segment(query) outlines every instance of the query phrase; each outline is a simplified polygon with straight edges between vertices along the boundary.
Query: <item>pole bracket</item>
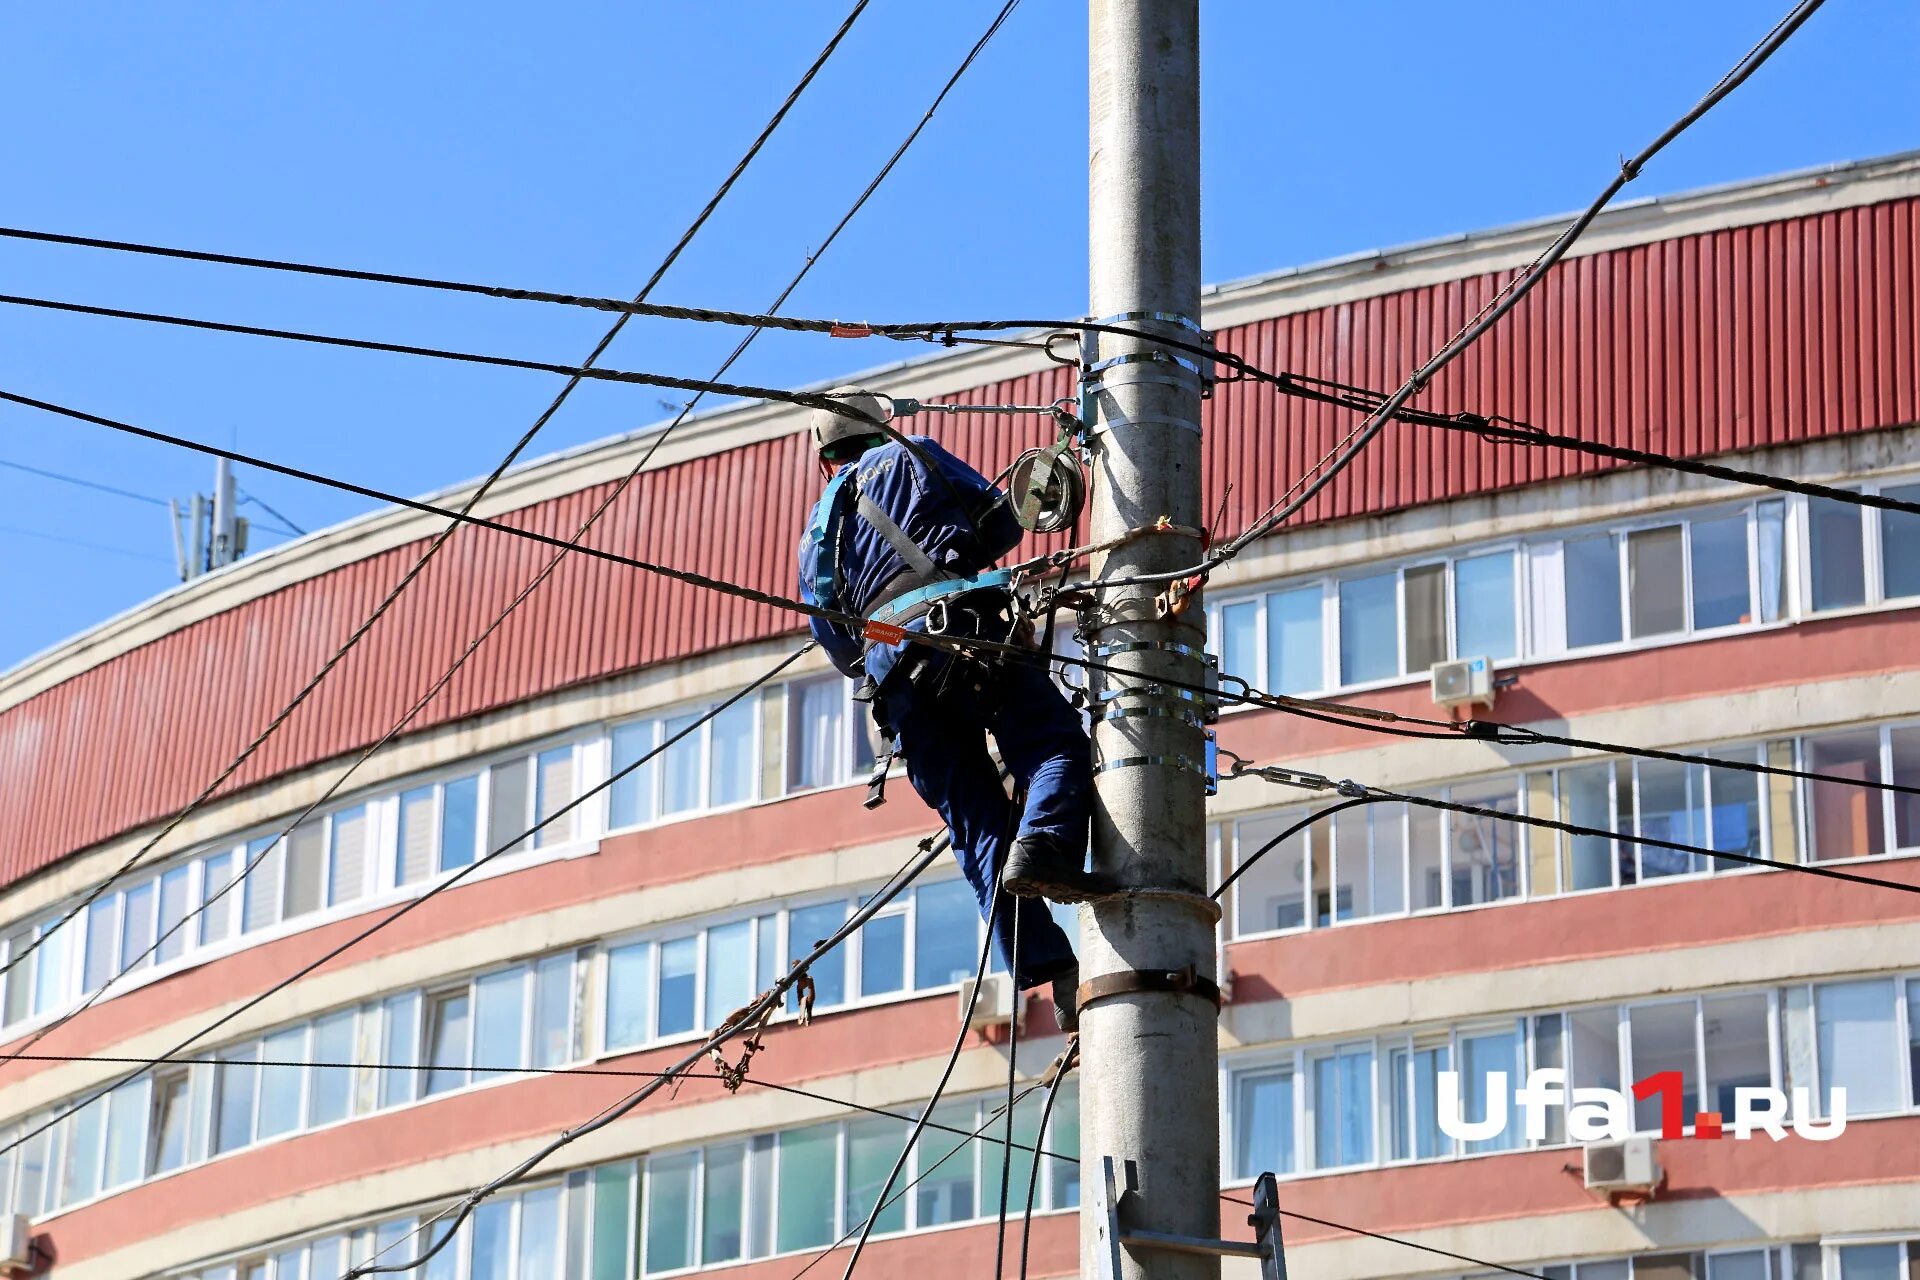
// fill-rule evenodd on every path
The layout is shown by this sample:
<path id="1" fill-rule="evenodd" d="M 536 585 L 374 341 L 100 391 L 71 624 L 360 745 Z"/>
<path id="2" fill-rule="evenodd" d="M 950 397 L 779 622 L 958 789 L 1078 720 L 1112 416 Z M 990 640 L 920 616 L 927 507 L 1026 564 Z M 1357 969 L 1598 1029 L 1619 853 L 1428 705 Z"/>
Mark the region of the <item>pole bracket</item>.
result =
<path id="1" fill-rule="evenodd" d="M 1095 1262 L 1100 1280 L 1122 1280 L 1121 1247 L 1134 1251 L 1149 1249 L 1217 1257 L 1245 1257 L 1259 1260 L 1261 1280 L 1288 1280 L 1277 1203 L 1277 1181 L 1271 1172 L 1261 1174 L 1254 1187 L 1254 1212 L 1247 1217 L 1256 1239 L 1245 1242 L 1128 1227 L 1123 1221 L 1127 1207 L 1140 1199 L 1134 1162 L 1125 1162 L 1126 1187 L 1117 1185 L 1114 1156 L 1102 1156 L 1100 1176 L 1090 1180 L 1097 1247 Z"/>
<path id="2" fill-rule="evenodd" d="M 1076 1007 L 1082 1010 L 1095 1001 L 1124 994 L 1155 993 L 1193 994 L 1209 1001 L 1218 1009 L 1222 1003 L 1222 994 L 1217 984 L 1198 972 L 1192 964 L 1178 970 L 1127 970 L 1101 975 L 1083 982 L 1076 990 Z"/>

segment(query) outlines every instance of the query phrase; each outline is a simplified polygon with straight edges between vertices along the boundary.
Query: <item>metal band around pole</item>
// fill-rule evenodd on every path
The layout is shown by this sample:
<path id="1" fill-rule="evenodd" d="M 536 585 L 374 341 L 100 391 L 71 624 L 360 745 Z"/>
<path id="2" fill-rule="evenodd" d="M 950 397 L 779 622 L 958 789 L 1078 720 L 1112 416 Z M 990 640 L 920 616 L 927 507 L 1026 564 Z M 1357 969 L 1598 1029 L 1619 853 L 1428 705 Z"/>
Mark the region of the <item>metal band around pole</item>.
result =
<path id="1" fill-rule="evenodd" d="M 1096 776 L 1110 771 L 1127 768 L 1155 766 L 1165 766 L 1189 772 L 1205 780 L 1208 776 L 1203 765 L 1181 754 L 1145 755 L 1121 757 L 1095 764 L 1092 771 Z"/>

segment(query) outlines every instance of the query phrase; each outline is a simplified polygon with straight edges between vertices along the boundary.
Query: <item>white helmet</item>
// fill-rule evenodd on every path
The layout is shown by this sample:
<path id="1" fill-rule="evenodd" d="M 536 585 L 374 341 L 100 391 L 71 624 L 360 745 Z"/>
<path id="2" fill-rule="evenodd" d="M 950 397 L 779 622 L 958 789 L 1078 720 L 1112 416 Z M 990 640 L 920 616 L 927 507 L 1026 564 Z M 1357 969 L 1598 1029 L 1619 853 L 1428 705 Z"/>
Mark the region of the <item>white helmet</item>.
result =
<path id="1" fill-rule="evenodd" d="M 850 412 L 844 414 L 821 408 L 811 409 L 809 423 L 815 454 L 823 454 L 834 446 L 847 441 L 884 433 L 880 425 L 892 417 L 892 400 L 859 387 L 845 386 L 828 391 L 827 395 L 848 405 Z"/>

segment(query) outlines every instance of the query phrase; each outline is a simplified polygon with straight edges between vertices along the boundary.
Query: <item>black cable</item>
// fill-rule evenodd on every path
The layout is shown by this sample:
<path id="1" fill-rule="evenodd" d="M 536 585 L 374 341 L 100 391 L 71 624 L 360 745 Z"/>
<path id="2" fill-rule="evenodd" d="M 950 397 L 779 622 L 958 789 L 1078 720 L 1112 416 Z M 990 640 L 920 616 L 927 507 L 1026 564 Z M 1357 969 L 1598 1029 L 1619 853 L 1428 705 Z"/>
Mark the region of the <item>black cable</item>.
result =
<path id="1" fill-rule="evenodd" d="M 79 477 L 9 460 L 0 459 L 0 467 L 15 470 L 163 508 L 170 506 L 166 500 Z"/>
<path id="2" fill-rule="evenodd" d="M 456 1069 L 473 1074 L 526 1075 L 561 1075 L 587 1077 L 696 1080 L 722 1082 L 732 1081 L 828 1104 L 843 1109 L 912 1125 L 916 1115 L 865 1104 L 795 1086 L 749 1076 L 736 1077 L 714 1072 L 673 1072 L 581 1066 L 469 1066 Z M 189 1065 L 252 1067 L 283 1067 L 424 1073 L 445 1069 L 431 1064 L 345 1061 L 236 1059 L 216 1057 L 155 1058 L 150 1066 Z M 62 1054 L 22 1054 L 19 1060 L 60 1063 L 149 1064 L 151 1060 L 133 1056 Z M 970 1139 L 980 1136 L 958 1127 L 930 1121 L 927 1128 Z M 1014 1149 L 1061 1159 L 1070 1158 L 1026 1143 L 1013 1143 Z"/>
<path id="3" fill-rule="evenodd" d="M 327 788 L 290 821 L 285 829 L 213 897 L 154 941 L 146 954 L 122 968 L 115 979 L 140 964 L 160 948 L 171 935 L 244 880 L 270 852 L 272 847 L 337 793 L 362 765 L 402 732 L 438 696 L 478 650 L 553 573 L 569 551 L 574 550 L 611 506 L 645 470 L 656 453 L 692 412 L 706 392 L 701 390 L 682 408 L 677 416 L 655 435 L 628 473 L 610 488 L 572 536 L 476 637 L 443 673 L 383 735 L 367 747 Z M 869 0 L 859 0 L 825 51 L 817 59 L 781 108 L 780 115 L 785 113 Z M 105 989 L 105 984 L 76 1008 L 34 1034 L 25 1047 L 39 1043 L 46 1035 L 96 1002 Z M 779 305 L 802 280 L 827 246 L 823 244 L 782 292 L 775 305 Z M 760 331 L 756 330 L 746 336 L 720 366 L 716 379 L 737 361 Z M 692 236 L 690 230 L 673 252 L 678 253 Z M 758 140 L 764 143 L 772 128 L 771 123 Z M 844 217 L 834 236 L 847 223 Z M 711 203 L 701 217 L 713 210 Z"/>
<path id="4" fill-rule="evenodd" d="M 1502 415 L 1486 416 L 1470 412 L 1446 412 L 1402 407 L 1393 414 L 1395 421 L 1462 432 L 1494 441 L 1564 449 L 1613 460 L 1676 471 L 1848 504 L 1920 515 L 1920 503 L 1624 446 L 1591 441 L 1555 432 Z M 1389 397 L 1377 390 L 1289 373 L 1274 374 L 1247 367 L 1248 374 L 1292 397 L 1369 412 L 1375 411 Z"/>
<path id="5" fill-rule="evenodd" d="M 1245 858 L 1237 858 L 1234 868 L 1208 896 L 1217 902 L 1228 888 L 1256 862 L 1271 850 L 1316 822 L 1340 811 L 1373 802 L 1371 798 L 1359 797 L 1341 801 L 1314 812 L 1282 831 Z"/>
<path id="6" fill-rule="evenodd" d="M 271 737 L 418 577 L 460 525 L 459 517 L 448 511 L 449 523 L 319 670 L 253 740 L 208 785 L 53 926 L 57 930 L 142 863 L 148 854 L 214 793 Z M 634 302 L 643 302 L 664 277 L 718 207 L 825 64 L 870 0 L 857 0 L 852 9 L 764 127 L 640 289 Z M 574 373 L 508 453 L 467 499 L 457 515 L 468 515 L 560 409 L 585 375 Z M 428 695 L 442 687 L 526 595 L 544 579 L 545 571 L 469 647 Z M 624 328 L 630 315 L 620 314 L 588 355 L 581 368 L 593 367 Z M 28 946 L 11 955 L 0 969 L 1 977 L 39 946 L 54 930 L 43 930 Z M 399 732 L 426 703 L 418 702 L 373 749 Z M 639 465 L 644 465 L 684 414 L 655 438 Z M 333 786 L 336 791 L 367 756 L 363 755 Z M 44 1030 L 27 1043 L 38 1043 Z M 608 502 L 623 488 L 617 485 Z"/>
<path id="7" fill-rule="evenodd" d="M 369 936 L 438 896 L 499 856 L 508 853 L 662 753 L 707 722 L 790 667 L 815 646 L 810 640 L 775 664 L 742 689 L 692 719 L 689 724 L 628 765 L 621 768 L 519 834 L 470 863 L 365 928 L 238 1005 L 156 1057 L 142 1060 L 146 1064 L 117 1078 L 0 1147 L 0 1157 L 108 1093 L 148 1072 L 157 1061 L 174 1057 L 280 991 L 338 957 Z"/>
<path id="8" fill-rule="evenodd" d="M 1247 769 L 1234 776 L 1257 776 L 1275 784 L 1313 791 L 1332 790 L 1363 803 L 1398 801 L 1425 808 L 1477 816 L 1576 835 L 1610 839 L 1625 843 L 1774 869 L 1790 871 L 1920 894 L 1920 885 L 1845 872 L 1819 863 L 1787 863 L 1747 854 L 1712 849 L 1656 837 L 1633 834 L 1408 793 L 1403 793 L 1346 780 L 1335 782 L 1320 776 L 1279 768 Z M 1332 807 L 1310 816 L 1301 826 L 1332 812 Z M 1236 870 L 1252 865 L 1252 858 Z M 1260 853 L 1274 846 L 1272 841 Z"/>
<path id="9" fill-rule="evenodd" d="M 967 1143 L 955 1144 L 953 1149 L 917 1174 L 880 1207 L 889 1208 L 901 1199 L 912 1189 L 960 1152 L 967 1150 Z M 860 1228 L 850 1228 L 836 1240 L 817 1250 L 790 1280 L 800 1280 L 821 1261 L 854 1237 Z M 999 1121 L 1000 1115 L 997 1107 L 968 1137 L 969 1141 L 997 1142 L 998 1139 L 986 1136 L 986 1131 Z M 1018 1099 L 1022 1100 L 1040 1086 L 1034 1084 L 1021 1091 Z"/>
<path id="10" fill-rule="evenodd" d="M 1002 1159 L 996 1240 L 995 1278 L 1003 1275 L 1015 1108 L 1014 1097 L 1017 1079 L 1017 1059 L 1019 1040 L 1019 1027 L 1024 1000 L 1019 981 L 1019 938 L 1020 904 L 1014 901 L 1011 922 L 1007 977 L 1012 990 L 1013 1015 L 1010 1021 L 1006 1086 L 1005 1139 L 1002 1145 Z"/>
<path id="11" fill-rule="evenodd" d="M 1874 781 L 1781 765 L 1762 764 L 1752 760 L 1648 748 L 1623 749 L 1601 741 L 1541 731 L 1497 721 L 1469 720 L 1460 725 L 1465 737 L 1493 740 L 1506 745 L 1551 744 L 1595 751 L 1631 755 L 1643 758 L 1764 775 L 1787 777 L 1831 785 L 1844 785 L 1908 795 L 1920 795 L 1920 787 L 1889 781 Z"/>
<path id="12" fill-rule="evenodd" d="M 848 407 L 826 395 L 588 365 L 573 365 L 515 357 L 236 323 L 0 293 L 0 304 L 143 322 L 215 332 L 564 375 L 572 379 L 614 382 L 789 403 L 846 414 Z"/>
<path id="13" fill-rule="evenodd" d="M 1022 1257 L 1027 1251 L 1026 1227 L 1030 1227 L 1039 1160 L 1043 1157 L 1075 1165 L 1082 1163 L 1080 1157 L 1041 1146 L 1065 1072 L 1050 1085 L 1034 1085 L 1020 1091 L 1016 1100 L 1023 1101 L 1038 1089 L 1047 1088 L 1039 1141 L 1034 1144 L 1013 1144 L 1016 1149 L 1032 1153 L 1034 1174 L 1030 1175 L 1027 1220 L 1023 1228 Z M 889 1208 L 973 1141 L 1004 1145 L 1001 1139 L 990 1136 L 986 1131 L 1000 1121 L 1003 1109 L 998 1107 L 976 1128 L 971 1131 L 930 1121 L 926 1127 L 966 1139 L 914 1177 L 882 1207 Z M 1480 1266 L 1543 1280 L 1547 1277 L 1302 1213 L 1278 1210 L 1282 1216 L 1450 1257 Z M 470 1068 L 466 1070 L 508 1073 L 722 1080 L 728 1078 L 712 1072 L 650 1072 L 601 1068 Z M 364 1068 L 421 1072 L 436 1069 L 426 1065 L 341 1062 L 257 1062 L 239 1059 L 187 1058 L 165 1060 L 166 1064 Z M 915 1115 L 874 1107 L 793 1086 L 748 1077 L 745 1083 L 884 1118 L 913 1123 Z M 79 1055 L 29 1055 L 26 1059 L 60 1062 L 132 1062 L 144 1059 Z M 850 1240 L 857 1229 L 852 1229 L 819 1252 L 800 1275 L 826 1254 Z M 1220 1200 L 1252 1207 L 1250 1202 L 1223 1192 Z"/>
<path id="14" fill-rule="evenodd" d="M 1384 1234 L 1359 1228 L 1306 1214 L 1279 1209 L 1280 1216 L 1310 1223 L 1468 1263 L 1475 1266 L 1536 1280 L 1553 1280 L 1545 1275 Z M 1253 1202 L 1222 1192 L 1219 1198 L 1226 1202 L 1253 1208 Z"/>
<path id="15" fill-rule="evenodd" d="M 1021 1230 L 1019 1270 L 1020 1280 L 1026 1280 L 1028 1272 L 1030 1237 L 1035 1196 L 1040 1171 L 1041 1143 L 1048 1141 L 1048 1127 L 1061 1086 L 1077 1052 L 1077 1037 L 1072 1040 L 1068 1050 L 1064 1052 L 1053 1079 L 1048 1084 L 1034 1143 Z"/>
<path id="16" fill-rule="evenodd" d="M 305 536 L 309 531 L 301 528 L 274 508 L 256 496 L 244 490 L 236 489 L 241 504 L 251 504 L 259 507 L 281 523 L 293 536 Z"/>
<path id="17" fill-rule="evenodd" d="M 99 552 L 110 553 L 154 563 L 168 563 L 166 557 L 103 543 L 9 525 L 0 525 L 0 533 L 27 537 Z M 0 967 L 0 974 L 7 970 Z"/>
<path id="18" fill-rule="evenodd" d="M 570 539 L 542 538 L 560 549 L 468 646 L 454 662 L 379 739 L 368 746 L 323 792 L 291 820 L 279 838 L 283 838 L 333 796 L 362 765 L 402 731 L 436 697 L 480 647 L 532 593 L 540 587 L 557 567 L 568 552 L 580 549 L 580 543 L 601 517 L 645 469 L 656 452 L 691 413 L 705 392 L 701 391 L 683 407 L 678 416 L 651 440 L 648 447 L 626 476 L 611 488 Z M 1012 0 L 972 49 L 934 100 L 933 104 L 834 226 L 819 246 L 777 296 L 773 305 L 776 309 L 789 297 L 882 183 L 931 119 L 941 102 L 1001 24 L 1017 0 Z M 38 1044 L 49 1034 L 93 1006 L 114 980 L 135 968 L 196 916 L 243 881 L 271 852 L 278 839 L 264 847 L 214 898 L 202 904 L 153 942 L 144 955 L 126 964 L 77 1006 L 33 1034 L 22 1046 L 22 1050 Z M 717 377 L 733 365 L 744 353 L 761 331 L 757 328 L 744 337 L 719 367 Z M 75 908 L 75 912 L 84 907 L 130 869 L 125 865 Z M 836 42 L 867 1 L 862 0 L 835 36 Z M 159 840 L 154 841 L 134 855 L 134 863 Z M 807 74 L 809 79 L 825 57 L 824 52 Z M 829 408 L 842 408 L 829 398 L 825 403 Z M 0 1065 L 11 1059 L 0 1056 Z M 805 80 L 793 93 L 805 87 Z M 58 923 L 63 925 L 71 915 Z"/>
<path id="19" fill-rule="evenodd" d="M 728 1023 L 645 1085 L 605 1108 L 587 1121 L 564 1131 L 503 1174 L 464 1195 L 444 1233 L 429 1247 L 409 1262 L 373 1266 L 364 1263 L 349 1270 L 341 1280 L 352 1280 L 361 1275 L 397 1273 L 414 1270 L 442 1251 L 479 1204 L 494 1193 L 519 1180 L 562 1148 L 622 1117 L 740 1031 L 757 1024 L 758 1020 L 776 1007 L 790 989 L 804 977 L 811 965 L 856 931 L 931 864 L 942 853 L 943 843 L 930 838 L 921 842 L 919 855 L 885 888 L 871 897 L 826 939 L 819 940 L 811 951 L 790 967 L 787 973 L 746 1007 L 729 1016 Z"/>
<path id="20" fill-rule="evenodd" d="M 1920 787 L 1734 760 L 1556 735 L 1494 721 L 1455 722 L 1408 716 L 1385 710 L 1262 692 L 1229 675 L 1218 689 L 1156 676 L 1146 683 L 1216 699 L 1227 704 L 1262 707 L 1329 724 L 1416 739 L 1449 740 L 1471 737 L 1511 745 L 1555 743 L 1594 750 L 1907 794 L 1920 794 Z M 14 403 L 389 503 L 649 572 L 857 630 L 865 624 L 859 617 L 707 576 L 662 565 L 416 499 L 60 405 L 0 390 L 0 402 Z M 1032 651 L 984 640 L 961 640 L 911 633 L 910 641 L 953 650 L 970 648 L 1027 661 Z M 1140 674 L 1083 657 L 1052 655 L 1052 661 L 1110 675 L 1138 678 Z"/>
<path id="21" fill-rule="evenodd" d="M 1008 0 L 937 94 L 926 112 L 860 195 L 823 244 L 807 261 L 795 279 L 781 295 L 782 302 L 833 240 L 877 189 L 924 129 L 951 91 L 997 32 L 1020 1 Z M 448 1243 L 475 1205 L 498 1188 L 511 1182 L 545 1158 L 583 1133 L 590 1132 L 629 1110 L 658 1086 L 656 1082 L 613 1111 L 566 1132 L 506 1175 L 478 1189 L 462 1200 L 460 1208 L 444 1233 L 428 1250 L 409 1263 L 379 1268 L 358 1268 L 350 1271 L 342 1280 L 356 1280 L 357 1276 L 374 1271 L 401 1271 L 410 1270 L 424 1263 Z M 885 1196 L 883 1191 L 864 1229 L 854 1255 L 855 1262 L 876 1220 Z M 902 1152 L 903 1160 L 924 1128 L 924 1123 L 917 1123 Z M 758 331 L 756 328 L 736 349 L 728 359 L 728 365 L 742 353 Z M 946 1080 L 951 1074 L 953 1061 L 957 1059 L 959 1045 L 957 1041 L 954 1058 L 950 1062 L 939 1089 L 944 1090 Z M 986 947 L 992 946 L 991 911 L 988 920 Z M 984 947 L 979 972 L 982 976 L 985 971 L 987 951 Z M 845 407 L 829 401 L 829 409 L 845 413 Z M 898 1173 L 898 1164 L 888 1180 L 889 1188 Z M 977 1001 L 979 983 L 976 979 L 972 1000 Z M 933 1101 L 928 1102 L 928 1114 L 939 1097 L 937 1091 Z M 862 912 L 872 914 L 867 907 Z"/>
<path id="22" fill-rule="evenodd" d="M 971 1024 L 987 971 L 993 940 L 994 924 L 1001 906 L 1002 895 L 997 875 L 986 918 L 985 937 L 968 1001 L 960 1021 L 960 1029 L 937 1083 L 875 1199 L 874 1205 L 861 1228 L 841 1280 L 850 1280 L 883 1210 L 889 1202 L 888 1197 L 951 1079 L 972 1030 Z"/>
<path id="23" fill-rule="evenodd" d="M 1753 47 L 1707 94 L 1633 158 L 1623 162 L 1619 173 L 1571 224 L 1469 324 L 1409 376 L 1405 382 L 1348 437 L 1335 458 L 1294 496 L 1206 557 L 1200 565 L 1168 573 L 1138 574 L 1089 584 L 1100 589 L 1157 582 L 1173 582 L 1211 571 L 1299 512 L 1368 445 L 1411 398 L 1425 388 L 1438 373 L 1509 312 L 1560 261 L 1614 196 L 1655 156 L 1755 72 L 1803 25 L 1825 0 L 1800 0 L 1763 40 Z"/>

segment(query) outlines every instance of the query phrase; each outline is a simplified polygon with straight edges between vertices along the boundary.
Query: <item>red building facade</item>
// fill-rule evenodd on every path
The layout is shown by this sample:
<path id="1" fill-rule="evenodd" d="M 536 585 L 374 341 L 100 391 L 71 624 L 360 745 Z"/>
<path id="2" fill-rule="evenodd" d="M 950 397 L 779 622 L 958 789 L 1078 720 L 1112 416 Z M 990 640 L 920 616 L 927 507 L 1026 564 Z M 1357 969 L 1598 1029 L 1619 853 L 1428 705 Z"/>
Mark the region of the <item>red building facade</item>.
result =
<path id="1" fill-rule="evenodd" d="M 70 1112 L 133 1059 L 157 1055 L 568 805 L 792 650 L 791 616 L 582 557 L 564 562 L 397 740 L 279 839 L 539 571 L 546 548 L 467 529 L 289 722 L 109 893 L 56 923 L 221 771 L 401 576 L 437 529 L 428 517 L 382 511 L 175 590 L 0 676 L 0 859 L 8 1052 L 37 1054 L 0 1064 L 0 1189 L 65 1275 L 327 1280 L 415 1225 L 636 1085 L 697 1040 L 888 878 L 935 821 L 903 789 L 877 813 L 859 808 L 864 742 L 842 682 L 814 659 L 706 723 L 695 735 L 154 1071 Z M 1222 926 L 1223 1191 L 1274 1169 L 1288 1210 L 1531 1270 L 1730 1279 L 1920 1273 L 1920 909 L 1913 894 L 1413 808 L 1369 806 L 1282 844 L 1234 887 Z M 1433 663 L 1486 656 L 1504 679 L 1493 715 L 1579 737 L 1920 786 L 1920 692 L 1908 646 L 1920 593 L 1920 520 L 1397 425 L 1294 522 L 1215 577 L 1206 606 L 1222 666 L 1258 687 L 1430 715 Z M 1425 394 L 1430 407 L 1498 412 L 1569 434 L 1918 498 L 1920 159 L 1899 157 L 1628 206 L 1598 221 L 1580 252 Z M 970 898 L 943 864 L 816 971 L 821 1017 L 777 1025 L 740 1093 L 697 1078 L 578 1144 L 478 1214 L 429 1274 L 456 1280 L 651 1276 L 701 1268 L 785 1277 L 863 1218 L 906 1125 L 841 1103 L 913 1113 L 936 1079 L 980 940 Z M 1832 863 L 1920 886 L 1918 811 L 1901 792 L 1590 752 L 1405 741 L 1260 710 L 1221 719 L 1220 742 L 1250 759 L 1786 864 Z M 1266 368 L 1387 387 L 1454 330 L 1554 233 L 1541 223 L 1326 264 L 1210 290 L 1205 314 L 1223 346 Z M 1563 1130 L 1463 1144 L 1437 1128 L 1437 1078 L 1546 1067 L 1598 1086 L 1676 1069 L 1700 1111 L 1742 1086 L 1848 1090 L 1850 1127 L 1838 1141 L 1658 1139 L 1664 1185 L 1638 1208 L 1597 1199 Z M 695 419 L 595 528 L 594 544 L 782 592 L 814 481 L 796 413 L 755 405 Z M 990 1119 L 1007 1069 L 1002 1037 L 973 1034 L 907 1195 L 883 1212 L 875 1266 L 991 1266 L 999 1149 L 959 1137 Z M 1229 530 L 1249 522 L 1353 425 L 1349 416 L 1233 382 L 1207 402 L 1207 478 Z M 643 432 L 516 471 L 480 510 L 568 536 L 648 443 Z M 904 396 L 1048 402 L 1072 390 L 1064 371 L 999 349 L 889 366 L 864 381 Z M 1344 1276 L 1460 1274 L 1457 1260 L 1299 1220 L 1287 1224 L 1292 1263 Z M 1221 787 L 1208 833 L 1220 875 L 1302 815 L 1308 798 L 1247 778 Z M 1039 1163 L 1032 1275 L 1073 1271 L 1078 1174 L 1068 1158 Z M 1030 441 L 1000 418 L 936 424 L 954 450 L 995 469 Z M 1037 1075 L 1062 1044 L 1042 1007 L 1026 1009 L 1018 1069 Z M 1078 1152 L 1070 1091 L 1042 1145 Z M 1015 1109 L 1016 1134 L 1038 1131 L 1039 1095 Z"/>

